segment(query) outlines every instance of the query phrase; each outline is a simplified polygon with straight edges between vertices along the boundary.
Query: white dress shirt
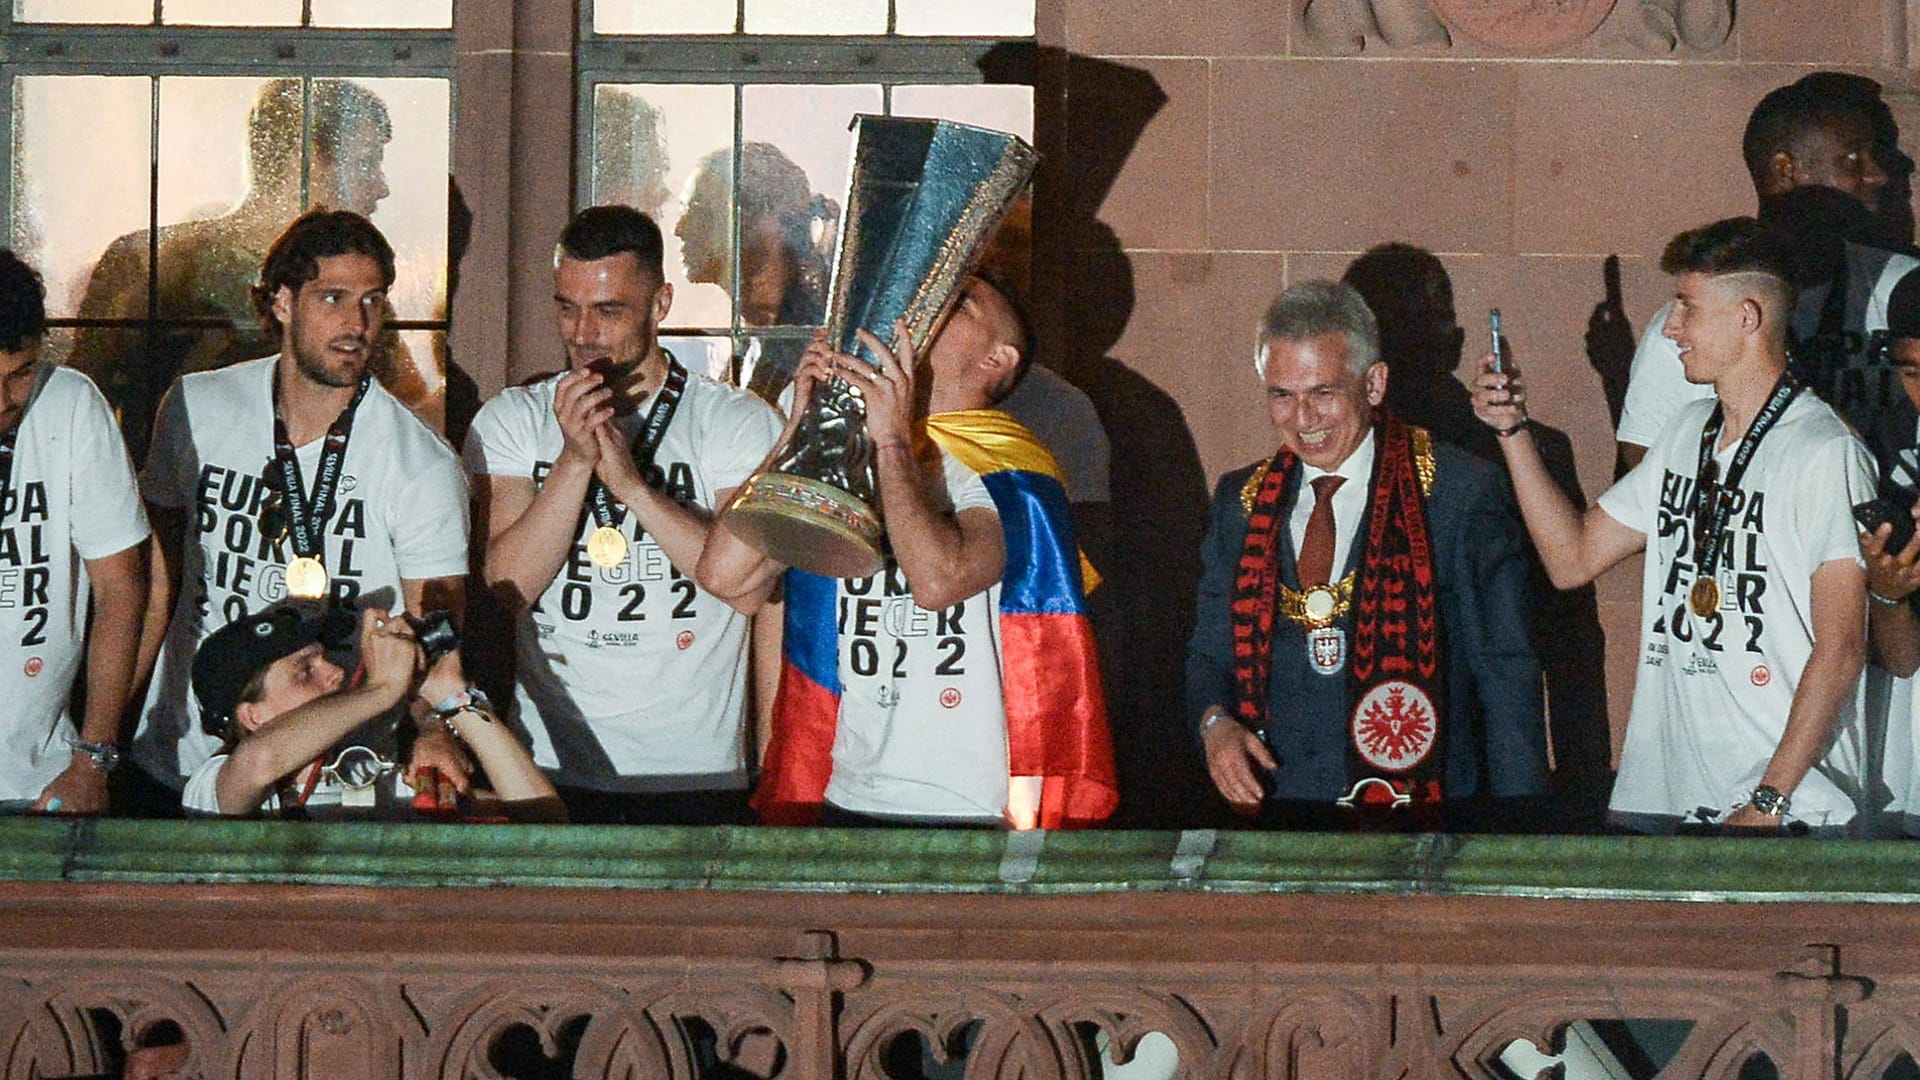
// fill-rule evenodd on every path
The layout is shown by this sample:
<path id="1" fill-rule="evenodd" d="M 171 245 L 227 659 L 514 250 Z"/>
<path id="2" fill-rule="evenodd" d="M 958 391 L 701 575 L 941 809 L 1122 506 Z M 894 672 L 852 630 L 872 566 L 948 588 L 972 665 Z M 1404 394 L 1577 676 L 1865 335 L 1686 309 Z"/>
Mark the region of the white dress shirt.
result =
<path id="1" fill-rule="evenodd" d="M 1302 461 L 1299 492 L 1289 518 L 1289 528 L 1293 551 L 1298 555 L 1316 500 L 1312 485 L 1314 479 L 1327 475 L 1339 475 L 1345 480 L 1333 494 L 1333 507 L 1335 544 L 1333 554 L 1333 577 L 1336 584 L 1346 568 L 1356 529 L 1364 516 L 1375 454 L 1375 433 L 1370 429 L 1361 443 L 1335 470 L 1324 470 Z"/>

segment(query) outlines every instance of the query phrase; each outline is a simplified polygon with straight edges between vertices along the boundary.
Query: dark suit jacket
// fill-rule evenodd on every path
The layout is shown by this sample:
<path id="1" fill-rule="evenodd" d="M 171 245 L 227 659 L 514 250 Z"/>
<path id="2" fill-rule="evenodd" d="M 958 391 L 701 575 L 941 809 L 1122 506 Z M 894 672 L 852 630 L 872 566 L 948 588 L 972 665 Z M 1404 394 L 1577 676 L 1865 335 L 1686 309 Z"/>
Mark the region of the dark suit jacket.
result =
<path id="1" fill-rule="evenodd" d="M 1522 528 L 1503 474 L 1490 465 L 1446 444 L 1435 443 L 1435 479 L 1427 506 L 1439 592 L 1448 698 L 1440 748 L 1444 792 L 1449 801 L 1483 794 L 1503 799 L 1540 795 L 1547 785 L 1541 672 L 1528 635 L 1528 582 Z M 1268 794 L 1275 798 L 1329 802 L 1346 792 L 1348 722 L 1352 708 L 1346 673 L 1325 677 L 1310 669 L 1304 630 L 1283 618 L 1275 617 L 1265 740 L 1279 762 Z M 1247 525 L 1240 494 L 1253 469 L 1249 467 L 1224 475 L 1215 491 L 1198 595 L 1195 630 L 1188 647 L 1185 698 L 1193 728 L 1210 705 L 1232 709 L 1235 696 L 1229 607 Z M 1281 499 L 1280 569 L 1287 586 L 1298 588 L 1293 545 L 1285 521 L 1301 488 L 1297 475 Z M 1364 542 L 1355 538 L 1345 569 L 1357 568 Z M 1352 613 L 1345 619 L 1351 655 Z"/>

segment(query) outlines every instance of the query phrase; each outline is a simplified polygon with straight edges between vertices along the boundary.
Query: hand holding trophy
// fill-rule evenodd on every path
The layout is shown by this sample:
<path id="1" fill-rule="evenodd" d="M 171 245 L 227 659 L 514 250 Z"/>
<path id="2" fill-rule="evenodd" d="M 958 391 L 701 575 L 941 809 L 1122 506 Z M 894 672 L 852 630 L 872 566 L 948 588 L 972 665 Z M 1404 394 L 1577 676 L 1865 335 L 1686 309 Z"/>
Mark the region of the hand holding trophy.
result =
<path id="1" fill-rule="evenodd" d="M 877 369 L 882 365 L 867 341 L 894 342 L 901 326 L 907 333 L 898 350 L 902 357 L 921 355 L 999 224 L 1031 178 L 1038 157 L 1014 135 L 944 121 L 863 115 L 855 119 L 855 154 L 830 295 L 826 341 L 834 351 L 853 356 Z M 747 543 L 788 566 L 832 577 L 861 577 L 875 572 L 882 564 L 872 453 L 863 400 L 843 377 L 816 382 L 790 437 L 775 452 L 769 465 L 742 485 L 728 512 L 729 524 Z"/>

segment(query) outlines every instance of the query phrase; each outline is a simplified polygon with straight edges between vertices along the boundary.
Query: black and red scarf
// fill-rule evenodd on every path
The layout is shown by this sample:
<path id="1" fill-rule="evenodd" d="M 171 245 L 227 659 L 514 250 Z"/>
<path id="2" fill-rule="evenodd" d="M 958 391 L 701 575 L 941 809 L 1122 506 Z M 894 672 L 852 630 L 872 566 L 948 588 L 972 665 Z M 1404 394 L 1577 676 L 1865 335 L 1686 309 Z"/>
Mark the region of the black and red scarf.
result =
<path id="1" fill-rule="evenodd" d="M 1440 799 L 1441 720 L 1446 710 L 1441 628 L 1426 499 L 1432 468 L 1431 445 L 1426 432 L 1384 415 L 1374 430 L 1377 441 L 1365 537 L 1351 611 L 1340 621 L 1352 627 L 1346 679 L 1351 707 L 1347 756 L 1349 786 L 1380 777 L 1418 804 Z M 1299 471 L 1296 457 L 1284 447 L 1254 479 L 1247 529 L 1230 608 L 1238 721 L 1256 732 L 1265 728 L 1280 573 L 1280 536 L 1286 517 L 1279 510 Z"/>

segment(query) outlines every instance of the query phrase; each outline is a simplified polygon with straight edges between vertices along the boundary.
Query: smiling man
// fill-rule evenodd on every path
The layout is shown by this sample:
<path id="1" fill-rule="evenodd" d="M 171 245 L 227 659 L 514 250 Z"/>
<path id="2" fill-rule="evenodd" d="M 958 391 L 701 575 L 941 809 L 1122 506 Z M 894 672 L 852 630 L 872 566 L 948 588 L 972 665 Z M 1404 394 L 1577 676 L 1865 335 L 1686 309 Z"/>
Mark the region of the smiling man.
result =
<path id="1" fill-rule="evenodd" d="M 535 760 L 553 775 L 574 821 L 705 825 L 746 821 L 747 615 L 700 589 L 693 578 L 713 516 L 771 448 L 780 430 L 779 415 L 754 395 L 688 371 L 656 341 L 674 293 L 662 274 L 662 236 L 655 222 L 630 206 L 598 206 L 581 211 L 564 229 L 555 253 L 553 302 L 568 369 L 527 387 L 508 389 L 477 414 L 466 445 L 489 585 L 515 616 L 518 660 L 516 709 L 534 741 Z"/>
<path id="2" fill-rule="evenodd" d="M 1216 787 L 1235 809 L 1276 827 L 1418 826 L 1507 824 L 1545 789 L 1545 742 L 1539 671 L 1525 623 L 1527 579 L 1518 521 L 1496 470 L 1379 410 L 1388 386 L 1375 318 L 1357 291 L 1345 284 L 1308 280 L 1275 299 L 1258 329 L 1256 362 L 1280 448 L 1272 458 L 1224 476 L 1216 489 L 1187 667 L 1187 707 Z"/>
<path id="3" fill-rule="evenodd" d="M 152 596 L 140 656 L 153 675 L 134 745 L 127 799 L 133 809 L 157 813 L 219 745 L 218 727 L 205 727 L 189 688 L 190 665 L 200 641 L 221 627 L 288 598 L 316 607 L 406 609 L 414 614 L 461 609 L 468 564 L 465 480 L 450 447 L 369 375 L 369 355 L 383 325 L 394 268 L 392 248 L 370 221 L 348 210 L 315 211 L 296 219 L 271 246 L 253 294 L 261 319 L 282 344 L 279 355 L 181 378 L 165 398 L 142 483 L 156 535 Z M 465 777 L 449 734 L 426 730 L 415 744 L 415 764 L 433 763 Z"/>
<path id="4" fill-rule="evenodd" d="M 1645 548 L 1639 672 L 1609 816 L 1618 826 L 1641 831 L 1668 831 L 1687 823 L 1769 833 L 1798 825 L 1819 833 L 1844 834 L 1867 795 L 1857 700 L 1865 654 L 1865 574 L 1849 507 L 1875 493 L 1869 454 L 1834 410 L 1787 373 L 1788 325 L 1794 302 L 1787 242 L 1750 218 L 1732 218 L 1680 234 L 1666 247 L 1661 268 L 1675 276 L 1675 295 L 1665 327 L 1689 381 L 1712 388 L 1713 397 L 1683 409 L 1637 467 L 1587 509 L 1572 505 L 1550 479 L 1526 422 L 1524 388 L 1515 370 L 1494 374 L 1484 361 L 1475 388 L 1475 412 L 1496 431 L 1531 535 L 1553 581 L 1564 589 L 1582 584 Z"/>

